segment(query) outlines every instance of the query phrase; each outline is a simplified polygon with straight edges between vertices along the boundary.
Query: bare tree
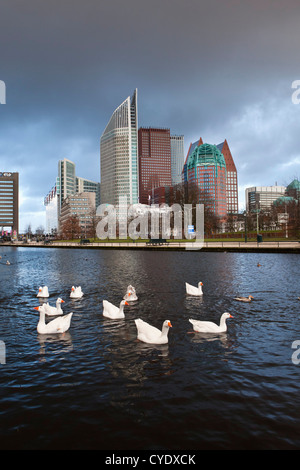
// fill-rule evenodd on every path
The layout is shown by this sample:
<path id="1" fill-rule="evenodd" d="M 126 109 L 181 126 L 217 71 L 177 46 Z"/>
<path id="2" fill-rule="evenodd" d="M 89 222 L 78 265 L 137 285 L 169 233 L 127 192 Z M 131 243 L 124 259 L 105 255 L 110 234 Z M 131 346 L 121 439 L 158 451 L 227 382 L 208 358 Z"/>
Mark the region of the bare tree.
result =
<path id="1" fill-rule="evenodd" d="M 45 226 L 41 225 L 37 227 L 36 230 L 36 235 L 43 235 L 45 231 L 44 227 Z"/>
<path id="2" fill-rule="evenodd" d="M 70 239 L 79 238 L 81 235 L 81 228 L 79 222 L 79 220 L 77 216 L 71 216 L 62 224 L 61 231 L 62 237 L 66 239 Z"/>

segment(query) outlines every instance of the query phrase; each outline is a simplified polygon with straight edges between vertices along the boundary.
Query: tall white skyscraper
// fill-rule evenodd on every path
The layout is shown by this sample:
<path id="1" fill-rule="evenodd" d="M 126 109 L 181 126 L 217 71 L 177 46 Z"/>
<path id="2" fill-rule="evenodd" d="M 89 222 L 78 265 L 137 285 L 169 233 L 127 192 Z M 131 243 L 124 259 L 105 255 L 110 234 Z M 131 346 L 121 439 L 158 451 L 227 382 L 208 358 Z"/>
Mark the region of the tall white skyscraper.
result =
<path id="1" fill-rule="evenodd" d="M 185 157 L 184 152 L 184 135 L 170 135 L 171 151 L 171 169 L 172 185 L 178 184 L 182 182 L 182 172 L 184 164 Z"/>
<path id="2" fill-rule="evenodd" d="M 138 157 L 137 153 L 138 135 L 137 96 L 137 88 L 131 97 L 128 97 L 113 113 L 101 137 L 100 142 L 101 194 L 101 204 L 105 203 L 118 205 L 120 196 L 126 196 L 128 204 L 133 204 L 138 202 Z"/>
<path id="3" fill-rule="evenodd" d="M 74 163 L 66 158 L 62 159 L 64 160 L 59 160 L 58 165 L 58 186 L 57 190 L 58 196 L 58 217 L 60 216 L 60 212 L 63 200 L 68 196 L 74 194 L 76 191 L 76 182 L 75 167 L 75 163 Z"/>

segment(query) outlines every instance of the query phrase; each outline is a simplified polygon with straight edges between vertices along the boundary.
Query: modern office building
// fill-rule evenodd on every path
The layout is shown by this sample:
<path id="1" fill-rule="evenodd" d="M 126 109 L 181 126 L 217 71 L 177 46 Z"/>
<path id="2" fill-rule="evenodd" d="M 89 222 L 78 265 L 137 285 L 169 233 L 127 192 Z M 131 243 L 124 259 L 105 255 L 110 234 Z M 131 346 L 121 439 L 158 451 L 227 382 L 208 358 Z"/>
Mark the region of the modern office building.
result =
<path id="1" fill-rule="evenodd" d="M 13 235 L 18 235 L 19 227 L 19 172 L 0 172 L 0 225 L 1 229 L 6 231 L 9 227 Z"/>
<path id="2" fill-rule="evenodd" d="M 46 234 L 50 235 L 55 233 L 58 229 L 58 200 L 57 183 L 56 183 L 44 199 L 44 205 L 46 209 L 46 226 L 45 228 Z"/>
<path id="3" fill-rule="evenodd" d="M 94 182 L 80 177 L 76 177 L 76 193 L 88 192 L 95 193 L 95 204 L 96 210 L 100 203 L 100 183 Z"/>
<path id="4" fill-rule="evenodd" d="M 100 139 L 100 144 L 101 192 L 101 204 L 109 203 L 117 206 L 119 202 L 119 197 L 126 196 L 128 204 L 133 204 L 138 202 L 138 157 L 137 153 L 138 149 L 138 124 L 137 101 L 137 88 L 131 97 L 129 97 L 122 103 L 118 107 L 113 113 Z"/>
<path id="5" fill-rule="evenodd" d="M 203 203 L 213 214 L 222 219 L 224 219 L 227 215 L 226 182 L 226 165 L 224 156 L 217 147 L 217 146 L 205 143 L 203 143 L 201 138 L 197 145 L 191 144 L 184 170 L 184 178 L 186 183 L 191 187 L 195 186 L 198 190 L 198 195 L 199 203 Z"/>
<path id="6" fill-rule="evenodd" d="M 231 153 L 227 140 L 225 139 L 224 141 L 216 146 L 223 155 L 225 161 L 226 169 L 226 206 L 227 214 L 238 214 L 238 181 L 237 172 L 234 160 Z M 189 157 L 194 151 L 196 147 L 203 145 L 203 141 L 201 137 L 199 140 L 191 144 L 187 154 L 186 163 Z M 187 169 L 185 164 L 183 173 L 183 178 L 185 181 L 187 177 L 186 173 Z"/>
<path id="7" fill-rule="evenodd" d="M 184 135 L 170 135 L 171 143 L 171 172 L 172 184 L 173 186 L 182 182 L 182 171 L 184 164 L 185 157 L 184 150 Z"/>
<path id="8" fill-rule="evenodd" d="M 193 143 L 190 143 L 189 149 L 184 164 L 182 171 L 182 181 L 183 183 L 187 183 L 188 179 L 187 166 L 188 159 L 195 149 L 197 147 L 203 144 L 203 141 L 201 137 L 199 137 L 201 138 L 197 141 Z"/>
<path id="9" fill-rule="evenodd" d="M 166 186 L 171 186 L 172 182 L 171 167 L 171 148 L 170 129 L 152 128 L 140 128 L 138 132 L 138 144 L 139 166 L 139 202 L 142 204 L 148 204 L 149 193 L 156 188 Z"/>
<path id="10" fill-rule="evenodd" d="M 57 188 L 58 200 L 58 217 L 59 217 L 63 200 L 69 196 L 76 193 L 76 182 L 75 167 L 75 163 L 71 161 L 66 158 L 58 162 L 58 178 L 57 182 L 58 186 Z"/>
<path id="11" fill-rule="evenodd" d="M 270 209 L 274 201 L 281 197 L 285 195 L 286 187 L 284 186 L 275 185 L 273 186 L 262 186 L 258 187 L 258 186 L 247 188 L 246 187 L 245 194 L 246 208 L 247 212 L 251 211 L 262 210 L 266 210 Z"/>
<path id="12" fill-rule="evenodd" d="M 218 144 L 217 147 L 223 155 L 225 160 L 226 166 L 226 190 L 227 210 L 227 214 L 238 214 L 238 180 L 236 167 L 227 141 L 226 138 L 222 143 Z"/>
<path id="13" fill-rule="evenodd" d="M 81 231 L 81 237 L 87 237 L 92 236 L 91 232 L 93 229 L 95 218 L 95 196 L 96 196 L 94 192 L 83 192 L 67 196 L 64 200 L 61 207 L 61 211 L 59 219 L 59 224 L 60 230 L 62 230 L 65 222 L 72 216 L 77 216 L 79 223 Z"/>
<path id="14" fill-rule="evenodd" d="M 76 176 L 76 168 L 75 163 L 66 158 L 58 162 L 58 175 L 55 184 L 44 199 L 44 205 L 46 208 L 46 233 L 50 234 L 59 229 L 59 224 L 61 209 L 64 200 L 69 196 L 71 196 L 77 193 L 90 192 L 95 194 L 96 209 L 100 203 L 100 182 L 95 182 Z"/>

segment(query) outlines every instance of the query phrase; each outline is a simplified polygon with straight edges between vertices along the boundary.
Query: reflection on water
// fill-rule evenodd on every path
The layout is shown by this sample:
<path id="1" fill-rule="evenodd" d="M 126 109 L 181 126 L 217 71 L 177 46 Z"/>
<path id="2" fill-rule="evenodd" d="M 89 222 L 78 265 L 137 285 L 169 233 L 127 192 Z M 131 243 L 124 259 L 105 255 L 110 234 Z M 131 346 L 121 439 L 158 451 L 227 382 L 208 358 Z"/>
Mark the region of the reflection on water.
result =
<path id="1" fill-rule="evenodd" d="M 1 418 L 0 442 L 2 448 L 88 448 L 111 449 L 121 449 L 298 448 L 300 443 L 299 432 L 299 368 L 291 362 L 292 342 L 300 338 L 299 310 L 298 255 L 249 253 L 220 253 L 112 250 L 16 248 L 0 247 L 0 339 L 6 345 L 6 364 L 1 366 L 0 412 Z M 74 312 L 70 330 L 62 335 L 39 335 L 36 330 L 39 314 L 33 309 L 41 302 L 36 296 L 39 285 L 48 285 L 50 296 L 46 301 L 54 306 L 58 296 L 64 300 L 63 313 Z M 141 318 L 160 329 L 165 319 L 170 319 L 173 326 L 169 332 L 169 343 L 165 345 L 148 345 L 137 341 L 135 318 Z M 135 287 L 139 300 L 125 307 L 125 319 L 117 321 L 102 316 L 102 300 L 106 299 L 115 305 L 119 304 L 129 284 Z M 226 310 L 235 317 L 227 321 L 228 331 L 220 335 L 194 333 L 188 318 L 218 322 Z M 185 282 L 195 285 L 203 281 L 203 297 L 192 297 L 185 294 Z M 81 300 L 70 300 L 71 285 L 81 286 L 85 295 Z M 254 296 L 253 303 L 234 302 L 234 296 Z"/>
<path id="2" fill-rule="evenodd" d="M 37 334 L 37 340 L 40 345 L 40 351 L 41 360 L 47 360 L 47 356 L 51 357 L 56 354 L 64 354 L 69 352 L 73 350 L 72 338 L 69 330 L 66 332 L 58 335 L 56 334 Z"/>

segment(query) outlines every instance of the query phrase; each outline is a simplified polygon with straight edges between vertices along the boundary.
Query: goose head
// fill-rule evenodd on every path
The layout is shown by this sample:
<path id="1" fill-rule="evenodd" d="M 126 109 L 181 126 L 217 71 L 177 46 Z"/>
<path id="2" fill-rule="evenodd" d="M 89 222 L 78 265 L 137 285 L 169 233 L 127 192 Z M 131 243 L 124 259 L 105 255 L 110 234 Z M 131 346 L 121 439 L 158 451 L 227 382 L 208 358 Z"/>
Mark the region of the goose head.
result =
<path id="1" fill-rule="evenodd" d="M 37 307 L 32 307 L 36 310 L 39 311 L 39 312 L 44 310 L 44 305 L 44 304 Z"/>
<path id="2" fill-rule="evenodd" d="M 36 307 L 32 307 L 40 313 L 40 314 L 44 314 L 45 316 L 45 314 L 44 303 L 43 305 Z"/>
<path id="3" fill-rule="evenodd" d="M 225 319 L 229 318 L 233 318 L 233 317 L 230 313 L 226 312 L 224 313 L 223 313 L 222 317 Z"/>

